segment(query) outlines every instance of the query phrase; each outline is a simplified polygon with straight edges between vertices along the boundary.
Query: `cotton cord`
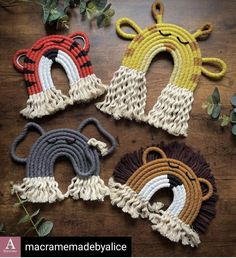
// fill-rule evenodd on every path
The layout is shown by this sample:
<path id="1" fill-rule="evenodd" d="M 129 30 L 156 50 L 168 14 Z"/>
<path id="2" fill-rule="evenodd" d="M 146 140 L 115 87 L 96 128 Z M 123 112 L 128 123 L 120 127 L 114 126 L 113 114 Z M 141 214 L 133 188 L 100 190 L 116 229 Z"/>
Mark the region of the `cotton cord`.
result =
<path id="1" fill-rule="evenodd" d="M 167 156 L 164 150 L 156 146 L 152 146 L 142 150 L 142 156 L 137 159 L 134 157 L 138 154 L 124 156 L 116 167 L 112 177 L 109 181 L 110 195 L 111 203 L 122 209 L 122 211 L 130 214 L 132 218 L 147 218 L 152 224 L 152 229 L 159 232 L 162 235 L 175 242 L 180 242 L 184 245 L 197 246 L 200 242 L 198 233 L 193 229 L 192 225 L 197 218 L 201 211 L 201 207 L 205 201 L 209 200 L 213 194 L 213 187 L 209 180 L 205 178 L 198 177 L 196 173 L 187 165 L 181 161 Z M 173 193 L 173 199 L 169 207 L 163 210 L 163 205 L 160 201 L 151 205 L 150 202 L 154 194 L 165 188 L 170 188 Z M 202 191 L 202 184 L 206 186 L 207 191 Z M 156 158 L 150 160 L 150 156 L 154 153 Z M 138 162 L 142 159 L 142 165 Z"/>
<path id="2" fill-rule="evenodd" d="M 27 103 L 26 108 L 20 111 L 21 114 L 27 118 L 33 119 L 38 118 L 55 113 L 59 110 L 64 109 L 68 105 L 72 105 L 75 103 L 87 102 L 103 94 L 106 90 L 106 86 L 102 84 L 101 80 L 94 74 L 92 65 L 88 55 L 90 43 L 87 35 L 82 32 L 76 32 L 67 36 L 59 35 L 52 35 L 44 37 L 36 41 L 30 49 L 25 49 L 17 51 L 13 58 L 13 64 L 18 70 L 24 74 L 25 82 L 29 96 Z M 68 97 L 55 87 L 51 75 L 51 71 L 53 63 L 59 63 L 64 69 L 69 81 L 69 94 Z M 80 37 L 84 42 L 84 46 L 82 46 L 75 40 Z M 23 66 L 18 62 L 21 57 L 23 60 Z"/>
<path id="3" fill-rule="evenodd" d="M 126 118 L 131 120 L 142 121 L 148 123 L 157 128 L 161 128 L 171 134 L 178 136 L 180 135 L 187 136 L 188 122 L 193 100 L 193 93 L 197 86 L 201 73 L 212 79 L 221 79 L 224 75 L 226 71 L 226 65 L 221 59 L 215 58 L 203 58 L 198 44 L 196 39 L 204 39 L 208 37 L 212 31 L 212 24 L 206 24 L 194 33 L 192 35 L 183 28 L 173 24 L 163 23 L 164 5 L 159 1 L 155 1 L 152 6 L 152 14 L 157 23 L 142 30 L 133 20 L 126 18 L 120 18 L 116 23 L 116 30 L 118 35 L 126 39 L 132 40 L 125 53 L 120 68 L 114 74 L 109 88 L 104 100 L 96 104 L 97 108 L 106 113 L 112 115 L 115 119 Z M 145 110 L 147 97 L 146 74 L 153 59 L 157 54 L 164 51 L 170 53 L 174 62 L 174 68 L 167 86 L 163 89 L 154 106 L 146 115 Z M 219 72 L 211 72 L 202 66 L 206 63 L 219 67 Z M 123 30 L 121 26 L 127 26 L 133 29 L 135 33 L 128 33 Z"/>
<path id="4" fill-rule="evenodd" d="M 99 144 L 94 144 L 89 143 L 90 139 L 78 131 L 70 129 L 57 129 L 45 133 L 43 129 L 36 123 L 28 123 L 12 145 L 11 154 L 13 160 L 20 163 L 26 163 L 26 177 L 21 185 L 13 185 L 12 191 L 13 193 L 18 192 L 23 197 L 32 202 L 52 202 L 63 199 L 70 196 L 74 199 L 82 198 L 84 200 L 103 200 L 105 196 L 109 195 L 109 190 L 102 180 L 99 176 L 100 170 L 100 166 L 99 157 L 101 152 L 103 156 L 110 154 L 114 151 L 116 144 L 114 137 L 105 130 L 96 119 L 90 118 L 83 121 L 81 125 L 81 129 L 90 124 L 94 123 L 102 134 L 108 139 L 111 144 L 110 149 L 100 149 L 106 144 L 100 141 Z M 73 166 L 76 175 L 71 182 L 66 193 L 62 194 L 58 187 L 58 183 L 56 182 L 53 174 L 54 164 L 59 157 L 65 157 L 69 159 Z M 16 149 L 19 143 L 23 141 L 31 129 L 37 130 L 41 135 L 33 145 L 27 158 L 18 157 L 16 153 Z"/>

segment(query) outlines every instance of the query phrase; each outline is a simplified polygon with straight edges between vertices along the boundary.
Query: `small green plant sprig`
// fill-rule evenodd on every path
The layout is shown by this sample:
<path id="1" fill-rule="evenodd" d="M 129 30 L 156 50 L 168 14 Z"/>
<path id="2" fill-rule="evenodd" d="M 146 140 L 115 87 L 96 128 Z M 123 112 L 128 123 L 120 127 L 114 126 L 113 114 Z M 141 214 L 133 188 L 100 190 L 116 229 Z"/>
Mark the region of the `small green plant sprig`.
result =
<path id="1" fill-rule="evenodd" d="M 30 226 L 23 234 L 23 236 L 26 236 L 29 232 L 33 231 L 38 235 L 36 236 L 43 237 L 49 235 L 52 230 L 53 226 L 53 222 L 47 220 L 43 217 L 39 217 L 40 210 L 41 209 L 39 209 L 32 213 L 30 213 L 27 209 L 25 205 L 27 203 L 27 199 L 23 199 L 17 194 L 19 193 L 15 193 L 17 198 L 17 202 L 12 206 L 16 208 L 21 207 L 24 211 L 24 216 L 19 219 L 17 223 L 17 226 L 21 224 L 26 223 L 30 224 Z M 6 232 L 4 223 L 0 223 L 0 235 L 13 235 L 17 234 L 15 232 L 11 233 L 10 232 Z M 36 219 L 38 217 L 40 218 Z"/>
<path id="2" fill-rule="evenodd" d="M 39 215 L 40 209 L 37 210 L 31 214 L 30 213 L 25 206 L 25 204 L 27 201 L 27 199 L 22 199 L 16 192 L 16 195 L 18 200 L 19 201 L 12 206 L 17 207 L 22 207 L 25 213 L 25 215 L 21 218 L 20 219 L 17 224 L 27 223 L 27 222 L 31 224 L 31 226 L 25 231 L 24 235 L 26 235 L 30 232 L 34 230 L 37 235 L 37 236 L 42 237 L 47 236 L 51 231 L 53 227 L 53 222 L 45 220 L 44 217 L 40 217 L 36 222 L 34 222 L 35 218 Z"/>
<path id="3" fill-rule="evenodd" d="M 79 7 L 80 11 L 80 14 L 87 17 L 89 21 L 96 20 L 97 26 L 100 27 L 104 27 L 110 25 L 111 19 L 113 15 L 114 17 L 115 12 L 113 8 L 111 8 L 111 3 L 107 4 L 107 0 L 0 0 L 0 7 L 11 7 L 16 5 L 22 2 L 30 2 L 35 3 L 41 6 L 43 14 L 42 17 L 43 23 L 47 25 L 56 25 L 56 29 L 69 29 L 69 25 L 70 11 L 72 8 Z"/>
<path id="4" fill-rule="evenodd" d="M 218 120 L 220 122 L 220 126 L 223 127 L 229 126 L 229 124 L 232 124 L 232 126 L 231 130 L 233 135 L 236 136 L 236 93 L 233 94 L 231 98 L 232 111 L 231 109 L 230 114 L 231 115 L 224 115 L 226 114 L 221 115 L 221 108 L 222 104 L 221 103 L 220 94 L 218 88 L 216 87 L 213 92 L 209 97 L 208 95 L 207 101 L 203 103 L 202 108 L 207 110 L 208 115 L 214 120 Z"/>

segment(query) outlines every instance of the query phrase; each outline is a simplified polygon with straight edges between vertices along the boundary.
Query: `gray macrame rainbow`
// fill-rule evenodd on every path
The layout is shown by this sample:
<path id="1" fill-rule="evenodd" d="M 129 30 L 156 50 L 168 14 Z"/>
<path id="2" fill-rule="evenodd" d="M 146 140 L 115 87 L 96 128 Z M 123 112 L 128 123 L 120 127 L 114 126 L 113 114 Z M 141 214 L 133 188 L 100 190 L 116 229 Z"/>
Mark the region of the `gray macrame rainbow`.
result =
<path id="1" fill-rule="evenodd" d="M 70 196 L 74 199 L 93 200 L 103 200 L 105 196 L 109 195 L 109 190 L 99 175 L 100 170 L 99 155 L 106 156 L 114 151 L 116 144 L 114 137 L 104 130 L 96 119 L 90 118 L 82 122 L 78 131 L 70 129 L 58 129 L 45 132 L 37 123 L 27 123 L 21 134 L 17 137 L 12 146 L 11 153 L 13 160 L 26 165 L 26 175 L 21 185 L 13 185 L 12 192 L 17 192 L 22 198 L 26 198 L 31 202 L 54 202 Z M 60 191 L 57 183 L 54 177 L 53 172 L 54 162 L 60 157 L 66 157 L 71 161 L 76 175 L 72 180 L 65 195 Z M 33 145 L 27 158 L 21 158 L 16 155 L 16 148 L 19 143 L 23 141 L 30 129 L 36 129 L 41 135 Z M 98 141 L 94 138 L 90 139 L 81 133 L 82 129 L 89 123 L 94 123 L 102 134 L 111 142 L 112 146 L 109 150 L 105 143 Z"/>

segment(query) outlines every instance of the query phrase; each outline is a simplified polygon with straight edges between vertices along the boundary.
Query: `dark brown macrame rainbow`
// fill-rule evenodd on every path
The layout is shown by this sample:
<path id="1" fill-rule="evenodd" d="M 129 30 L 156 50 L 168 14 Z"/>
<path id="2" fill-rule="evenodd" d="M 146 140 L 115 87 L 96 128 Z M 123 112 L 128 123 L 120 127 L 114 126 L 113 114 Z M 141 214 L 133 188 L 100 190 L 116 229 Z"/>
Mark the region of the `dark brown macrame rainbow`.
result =
<path id="1" fill-rule="evenodd" d="M 175 142 L 168 144 L 162 143 L 154 146 L 161 148 L 165 153 L 167 157 L 181 161 L 192 169 L 196 175 L 198 177 L 206 179 L 212 184 L 213 188 L 213 193 L 211 197 L 207 200 L 203 202 L 198 215 L 192 224 L 193 228 L 198 232 L 204 233 L 207 229 L 209 224 L 214 217 L 216 213 L 216 208 L 217 194 L 215 181 L 214 177 L 211 172 L 210 168 L 203 156 L 198 152 L 193 151 L 191 148 L 186 145 Z M 137 169 L 143 165 L 142 156 L 143 156 L 144 148 L 142 148 L 132 153 L 129 153 L 123 156 L 120 161 L 115 168 L 113 175 L 114 181 L 123 184 L 125 184 L 132 175 Z M 154 160 L 161 157 L 157 152 L 151 152 L 148 157 L 148 161 Z M 204 196 L 207 192 L 207 188 L 205 184 L 201 184 L 201 188 Z"/>

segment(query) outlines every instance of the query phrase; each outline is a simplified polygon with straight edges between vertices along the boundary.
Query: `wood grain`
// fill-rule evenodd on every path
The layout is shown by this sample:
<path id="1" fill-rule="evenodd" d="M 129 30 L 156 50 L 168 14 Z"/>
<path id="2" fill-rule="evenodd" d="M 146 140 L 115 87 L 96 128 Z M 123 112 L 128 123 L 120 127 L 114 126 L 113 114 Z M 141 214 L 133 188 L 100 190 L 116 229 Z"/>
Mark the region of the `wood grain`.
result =
<path id="1" fill-rule="evenodd" d="M 79 201 L 67 200 L 61 203 L 36 205 L 29 205 L 29 209 L 35 209 L 40 207 L 43 215 L 54 222 L 53 236 L 129 236 L 133 237 L 133 256 L 236 256 L 236 170 L 236 141 L 227 129 L 223 131 L 213 122 L 209 120 L 201 104 L 217 85 L 222 97 L 223 109 L 226 113 L 230 110 L 229 98 L 236 89 L 235 85 L 236 71 L 236 1 L 206 0 L 197 1 L 181 0 L 164 0 L 165 8 L 164 21 L 178 24 L 193 32 L 208 20 L 214 24 L 214 32 L 208 40 L 200 42 L 203 56 L 223 58 L 228 66 L 228 72 L 224 79 L 218 82 L 209 80 L 202 76 L 198 87 L 195 93 L 195 99 L 189 124 L 189 134 L 187 138 L 175 138 L 161 130 L 152 128 L 147 125 L 125 120 L 115 121 L 110 117 L 95 109 L 94 103 L 83 105 L 76 105 L 54 115 L 36 121 L 46 130 L 65 127 L 76 128 L 83 119 L 92 116 L 98 118 L 107 129 L 119 139 L 119 147 L 113 156 L 101 161 L 101 176 L 107 182 L 115 165 L 123 154 L 146 145 L 157 143 L 163 140 L 167 142 L 175 140 L 186 143 L 196 149 L 200 150 L 210 164 L 217 181 L 219 200 L 217 206 L 217 215 L 211 224 L 207 233 L 201 236 L 202 243 L 199 248 L 193 249 L 172 243 L 151 230 L 150 224 L 143 220 L 134 220 L 117 208 L 111 206 L 108 197 L 104 203 L 91 203 Z M 1 94 L 0 103 L 0 158 L 1 165 L 0 182 L 0 222 L 5 223 L 8 232 L 16 231 L 18 234 L 22 233 L 23 227 L 16 227 L 17 218 L 22 215 L 22 210 L 11 207 L 16 199 L 10 195 L 10 181 L 21 181 L 25 174 L 25 167 L 12 162 L 9 155 L 9 149 L 12 142 L 26 123 L 25 119 L 19 115 L 19 111 L 25 107 L 27 96 L 22 74 L 18 73 L 12 66 L 11 58 L 16 50 L 29 47 L 39 38 L 52 30 L 46 31 L 42 23 L 40 7 L 28 3 L 6 10 L 0 8 L 0 90 Z M 113 74 L 119 67 L 128 42 L 117 37 L 113 23 L 109 28 L 97 29 L 81 19 L 78 8 L 72 11 L 70 33 L 79 30 L 85 31 L 89 35 L 91 42 L 90 56 L 97 76 L 108 84 Z M 148 87 L 148 96 L 147 111 L 151 108 L 160 92 L 166 84 L 173 68 L 171 57 L 161 53 L 154 60 L 147 75 Z M 150 13 L 150 8 L 152 1 L 131 0 L 127 1 L 122 0 L 118 1 L 110 0 L 116 11 L 114 21 L 118 18 L 126 16 L 137 21 L 139 26 L 143 28 L 153 23 Z M 55 166 L 55 176 L 64 192 L 74 174 L 71 165 L 65 160 L 59 160 Z M 58 67 L 54 67 L 53 74 L 55 85 L 64 92 L 68 91 L 68 81 L 63 71 Z M 19 154 L 26 155 L 37 135 L 32 133 L 19 149 Z M 88 135 L 99 136 L 92 127 L 85 131 Z"/>

